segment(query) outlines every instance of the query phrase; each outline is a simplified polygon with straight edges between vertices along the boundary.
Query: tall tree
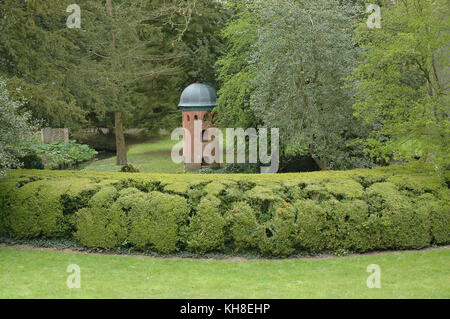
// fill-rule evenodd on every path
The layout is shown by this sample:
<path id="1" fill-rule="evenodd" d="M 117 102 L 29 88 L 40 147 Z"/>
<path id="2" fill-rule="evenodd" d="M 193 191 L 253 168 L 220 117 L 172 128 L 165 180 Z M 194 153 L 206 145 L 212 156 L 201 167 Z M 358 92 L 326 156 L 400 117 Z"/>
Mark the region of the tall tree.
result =
<path id="1" fill-rule="evenodd" d="M 261 25 L 256 14 L 258 2 L 253 1 L 237 0 L 227 2 L 227 7 L 235 13 L 228 24 L 221 32 L 221 36 L 226 42 L 226 49 L 224 53 L 217 61 L 218 71 L 218 79 L 221 85 L 218 94 L 217 106 L 214 111 L 216 112 L 219 124 L 224 127 L 240 127 L 244 128 L 255 127 L 261 122 L 254 114 L 250 107 L 250 97 L 254 89 L 252 81 L 255 77 L 254 70 L 251 65 L 251 58 L 252 52 L 257 48 L 255 47 L 258 37 L 258 29 Z"/>
<path id="2" fill-rule="evenodd" d="M 255 89 L 251 96 L 251 107 L 257 117 L 261 118 L 265 125 L 278 128 L 284 144 L 310 155 L 321 169 L 338 168 L 347 168 L 359 165 L 351 145 L 352 140 L 363 132 L 362 126 L 352 115 L 351 91 L 343 88 L 345 78 L 351 73 L 358 55 L 358 51 L 352 38 L 355 15 L 359 12 L 354 5 L 342 4 L 333 0 L 297 1 L 292 0 L 282 1 L 257 1 L 258 7 L 256 13 L 261 22 L 258 31 L 258 39 L 254 47 L 255 51 L 252 57 L 252 67 L 255 73 L 253 84 Z"/>
<path id="3" fill-rule="evenodd" d="M 88 67 L 84 69 L 79 69 L 80 73 L 84 73 L 96 78 L 98 90 L 102 92 L 102 97 L 105 101 L 106 108 L 105 112 L 114 114 L 114 121 L 117 150 L 117 165 L 126 165 L 127 163 L 123 124 L 124 117 L 131 117 L 138 106 L 135 102 L 139 102 L 137 89 L 141 83 L 149 79 L 155 79 L 177 73 L 180 69 L 177 62 L 180 57 L 175 48 L 177 42 L 181 41 L 189 25 L 195 4 L 194 0 L 187 1 L 177 0 L 165 1 L 159 0 L 153 1 L 143 0 L 129 1 L 115 0 L 105 0 L 105 2 L 96 2 L 87 7 L 87 18 L 82 19 L 87 23 L 86 30 L 87 34 L 84 38 L 87 43 L 89 54 L 81 65 Z M 99 10 L 97 6 L 103 6 L 104 10 Z M 170 39 L 164 36 L 171 33 Z M 91 13 L 95 11 L 96 15 Z"/>
<path id="4" fill-rule="evenodd" d="M 11 97 L 6 87 L 6 82 L 4 78 L 0 77 L 0 161 L 0 176 L 4 174 L 8 168 L 20 166 L 19 158 L 24 155 L 25 156 L 27 143 L 31 140 L 33 130 L 31 125 L 29 123 L 29 114 L 20 112 L 20 102 L 14 101 Z"/>
<path id="5" fill-rule="evenodd" d="M 65 1 L 54 0 L 42 1 L 25 1 L 4 0 L 0 2 L 0 63 L 0 73 L 9 79 L 8 84 L 12 96 L 17 99 L 25 98 L 22 107 L 30 111 L 33 117 L 44 120 L 44 124 L 54 126 L 76 126 L 83 122 L 85 113 L 78 105 L 76 99 L 65 85 L 66 75 L 76 64 L 75 55 L 77 48 L 68 36 L 70 32 L 66 25 L 66 6 Z M 14 89 L 20 87 L 20 92 Z"/>
<path id="6" fill-rule="evenodd" d="M 229 11 L 220 1 L 202 0 L 197 0 L 193 9 L 190 23 L 181 41 L 176 41 L 172 48 L 172 40 L 176 34 L 171 28 L 164 28 L 161 36 L 168 46 L 161 46 L 158 50 L 160 54 L 176 50 L 178 58 L 177 63 L 180 70 L 172 75 L 145 79 L 138 84 L 137 93 L 134 98 L 142 100 L 136 110 L 133 122 L 133 126 L 146 128 L 158 133 L 159 129 L 171 129 L 180 125 L 181 112 L 177 106 L 182 90 L 188 85 L 196 81 L 209 84 L 214 87 L 219 87 L 215 77 L 215 62 L 224 49 L 223 41 L 218 34 L 225 25 L 230 15 Z"/>
<path id="7" fill-rule="evenodd" d="M 115 128 L 116 144 L 117 160 L 116 165 L 127 165 L 127 157 L 125 145 L 125 141 L 123 129 L 122 114 L 122 110 L 119 109 L 117 105 L 113 105 L 114 117 Z M 116 41 L 114 32 L 112 32 L 111 37 L 111 52 L 112 62 L 111 67 L 113 72 L 115 72 L 117 67 L 117 62 L 113 60 L 115 60 L 114 54 L 116 53 Z M 112 3 L 112 0 L 106 0 L 106 5 L 108 13 L 112 22 L 114 19 Z"/>
<path id="8" fill-rule="evenodd" d="M 364 59 L 354 73 L 353 82 L 358 89 L 356 97 L 357 101 L 355 108 L 358 115 L 374 125 L 370 138 L 366 139 L 367 150 L 376 159 L 388 162 L 392 159 L 402 160 L 416 158 L 428 159 L 440 164 L 448 163 L 450 127 L 449 122 L 449 100 L 448 96 L 449 84 L 448 62 L 449 22 L 450 5 L 448 0 L 420 0 L 404 0 L 395 2 L 385 1 L 382 10 L 382 25 L 380 29 L 369 29 L 363 23 L 358 30 L 359 43 L 364 50 Z"/>

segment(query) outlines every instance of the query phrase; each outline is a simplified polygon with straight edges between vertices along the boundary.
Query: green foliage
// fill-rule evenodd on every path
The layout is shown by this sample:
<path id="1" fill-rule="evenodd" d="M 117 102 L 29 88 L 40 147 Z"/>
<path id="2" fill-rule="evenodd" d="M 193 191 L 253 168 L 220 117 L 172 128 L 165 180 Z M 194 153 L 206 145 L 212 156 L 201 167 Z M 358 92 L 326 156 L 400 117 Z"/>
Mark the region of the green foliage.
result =
<path id="1" fill-rule="evenodd" d="M 263 223 L 272 218 L 272 214 L 274 213 L 276 209 L 282 206 L 284 202 L 281 197 L 275 194 L 271 188 L 258 185 L 251 189 L 246 192 L 245 196 L 250 205 L 254 208 L 257 213 L 258 219 L 261 223 Z"/>
<path id="2" fill-rule="evenodd" d="M 165 254 L 179 251 L 200 254 L 215 252 L 257 253 L 267 256 L 287 256 L 303 252 L 318 253 L 328 252 L 343 253 L 391 249 L 414 249 L 450 243 L 450 222 L 449 191 L 445 180 L 440 177 L 428 163 L 418 163 L 384 168 L 273 175 L 181 175 L 135 174 L 88 172 L 11 170 L 7 177 L 0 180 L 0 235 L 15 238 L 43 238 L 56 237 L 77 240 L 81 245 L 92 248 L 114 249 L 120 248 L 159 252 Z"/>
<path id="3" fill-rule="evenodd" d="M 425 194 L 419 197 L 418 208 L 418 214 L 423 216 L 429 214 L 429 220 L 431 232 L 432 239 L 435 244 L 449 244 L 448 231 L 450 227 L 450 209 L 448 201 L 439 200 L 431 194 Z"/>
<path id="4" fill-rule="evenodd" d="M 150 247 L 154 248 L 157 252 L 168 253 L 176 251 L 181 236 L 180 232 L 181 226 L 186 224 L 190 210 L 185 199 L 179 196 L 173 195 L 169 195 L 158 192 L 151 192 L 150 194 L 140 193 L 133 194 L 129 199 L 133 205 L 128 214 L 130 218 L 130 230 L 129 241 L 141 249 Z"/>
<path id="5" fill-rule="evenodd" d="M 45 144 L 36 142 L 31 145 L 31 152 L 42 159 L 46 168 L 53 169 L 69 168 L 77 165 L 83 162 L 93 159 L 98 153 L 87 145 L 77 143 L 73 141 L 66 143 L 58 141 L 56 142 Z"/>
<path id="6" fill-rule="evenodd" d="M 0 14 L 3 18 L 0 22 L 0 41 L 2 45 L 0 49 L 0 73 L 10 79 L 8 85 L 14 98 L 23 101 L 21 108 L 30 112 L 35 119 L 43 120 L 49 126 L 78 125 L 83 122 L 85 113 L 80 107 L 76 100 L 75 96 L 65 82 L 75 68 L 78 48 L 70 37 L 70 32 L 65 23 L 67 18 L 66 11 L 68 2 L 56 0 L 42 1 L 23 1 L 5 0 L 0 3 Z"/>
<path id="7" fill-rule="evenodd" d="M 332 220 L 332 225 L 330 228 L 330 234 L 333 239 L 328 245 L 329 249 L 335 251 L 343 250 L 344 251 L 349 251 L 364 252 L 372 248 L 371 244 L 373 241 L 373 235 L 370 223 L 370 216 L 368 220 L 368 207 L 367 203 L 361 200 L 352 200 L 339 202 L 332 200 L 325 204 L 328 214 L 328 218 Z"/>
<path id="8" fill-rule="evenodd" d="M 105 0 L 81 1 L 81 29 L 68 29 L 65 23 L 69 15 L 65 10 L 72 2 L 59 0 L 37 1 L 22 1 L 6 0 L 0 2 L 0 44 L 0 73 L 8 78 L 11 93 L 16 100 L 23 99 L 22 109 L 29 110 L 34 119 L 40 119 L 46 126 L 78 128 L 88 126 L 113 127 L 111 112 L 124 111 L 124 126 L 145 127 L 156 134 L 160 128 L 170 128 L 178 125 L 180 112 L 177 108 L 177 100 L 183 88 L 196 79 L 214 84 L 214 63 L 222 49 L 222 42 L 217 34 L 229 16 L 220 2 L 205 0 L 186 1 L 182 0 L 167 1 L 163 0 L 112 1 L 112 17 L 107 9 Z"/>
<path id="9" fill-rule="evenodd" d="M 104 208 L 109 208 L 112 204 L 117 196 L 117 191 L 114 187 L 110 186 L 106 186 L 96 193 L 89 202 L 89 206 L 91 207 Z"/>
<path id="10" fill-rule="evenodd" d="M 310 252 L 325 250 L 329 241 L 328 235 L 326 232 L 326 221 L 327 217 L 326 212 L 319 204 L 311 200 L 294 202 L 294 207 L 296 207 L 298 212 L 298 243 L 299 247 Z"/>
<path id="11" fill-rule="evenodd" d="M 370 137 L 364 141 L 367 153 L 379 161 L 388 162 L 392 160 L 428 159 L 442 167 L 448 164 L 448 141 L 449 137 L 448 104 L 448 73 L 446 69 L 448 65 L 449 22 L 448 18 L 450 5 L 447 0 L 434 1 L 430 0 L 404 0 L 393 4 L 388 1 L 383 1 L 382 14 L 382 27 L 378 29 L 369 29 L 362 22 L 357 31 L 358 44 L 364 49 L 363 59 L 354 72 L 351 83 L 357 88 L 355 108 L 357 115 L 373 126 Z"/>
<path id="12" fill-rule="evenodd" d="M 357 182 L 353 180 L 349 180 L 343 181 L 335 180 L 337 181 L 331 181 L 325 184 L 326 190 L 332 194 L 335 198 L 340 199 L 350 199 L 361 198 L 363 194 L 363 187 Z"/>
<path id="13" fill-rule="evenodd" d="M 14 195 L 14 201 L 11 201 L 9 205 L 10 214 L 6 217 L 6 224 L 9 225 L 11 233 L 20 238 L 41 237 L 65 237 L 69 235 L 71 230 L 70 223 L 64 213 L 65 208 L 62 204 L 61 200 L 61 196 L 70 190 L 70 183 L 63 181 L 56 181 L 37 180 L 28 183 L 17 189 L 17 194 Z"/>
<path id="14" fill-rule="evenodd" d="M 360 6 L 344 4 L 338 1 L 321 0 L 317 1 L 291 1 L 233 1 L 230 5 L 236 12 L 232 20 L 223 31 L 222 35 L 227 42 L 227 51 L 218 61 L 219 70 L 218 77 L 222 84 L 219 94 L 218 105 L 215 110 L 218 114 L 219 123 L 223 126 L 234 127 L 256 127 L 262 124 L 266 126 L 280 128 L 282 148 L 282 157 L 288 156 L 283 150 L 295 150 L 295 155 L 307 155 L 313 158 L 321 169 L 332 168 L 348 168 L 366 166 L 371 163 L 363 160 L 362 147 L 354 143 L 354 138 L 365 134 L 365 130 L 361 122 L 353 118 L 351 91 L 343 88 L 344 80 L 351 72 L 359 52 L 352 39 L 353 31 L 352 27 L 360 10 Z"/>
<path id="15" fill-rule="evenodd" d="M 201 253 L 212 251 L 220 250 L 224 248 L 224 241 L 225 237 L 224 228 L 226 224 L 224 217 L 221 214 L 218 209 L 221 201 L 212 196 L 208 196 L 203 198 L 197 207 L 196 213 L 190 220 L 188 232 L 187 246 L 188 250 Z"/>
<path id="16" fill-rule="evenodd" d="M 11 213 L 11 208 L 17 198 L 17 182 L 11 181 L 7 181 L 9 182 L 4 182 L 0 183 L 0 236 L 12 236 L 10 229 L 9 221 L 8 220 Z"/>
<path id="17" fill-rule="evenodd" d="M 279 127 L 283 144 L 300 149 L 305 149 L 321 169 L 353 168 L 361 165 L 352 158 L 358 156 L 358 150 L 353 148 L 350 143 L 354 137 L 364 133 L 360 122 L 352 116 L 351 92 L 343 88 L 344 80 L 351 72 L 358 53 L 352 38 L 352 27 L 358 7 L 332 0 L 304 1 L 271 1 L 260 2 L 256 13 L 261 22 L 255 47 L 253 68 L 255 72 L 254 91 L 251 96 L 251 108 L 267 127 Z"/>
<path id="18" fill-rule="evenodd" d="M 253 210 L 249 205 L 244 202 L 236 202 L 233 206 L 227 216 L 228 218 L 228 222 L 231 224 L 230 229 L 230 235 L 233 239 L 236 250 L 256 248 L 261 237 L 258 228 L 258 223 L 255 214 Z"/>
<path id="19" fill-rule="evenodd" d="M 231 14 L 230 10 L 226 8 L 226 4 L 217 1 L 203 0 L 197 0 L 195 6 L 189 28 L 185 34 L 180 47 L 186 54 L 184 58 L 184 68 L 191 79 L 195 79 L 203 83 L 206 83 L 216 88 L 218 87 L 215 72 L 215 64 L 218 57 L 224 50 L 224 43 L 219 34 L 229 19 Z"/>
<path id="20" fill-rule="evenodd" d="M 227 46 L 224 55 L 218 59 L 217 63 L 218 69 L 218 79 L 221 85 L 218 95 L 217 106 L 214 111 L 217 112 L 219 124 L 223 127 L 243 127 L 241 128 L 255 127 L 259 122 L 250 108 L 250 96 L 253 91 L 252 81 L 255 77 L 250 63 L 252 51 L 257 40 L 257 35 L 259 23 L 258 18 L 253 11 L 253 4 L 242 1 L 235 1 L 228 4 L 235 12 L 235 13 L 228 25 L 221 32 L 222 38 L 227 42 Z"/>
<path id="21" fill-rule="evenodd" d="M 421 248 L 427 245 L 430 241 L 430 230 L 428 211 L 424 211 L 416 208 L 413 201 L 405 195 L 399 192 L 396 185 L 388 182 L 383 183 L 377 183 L 368 188 L 366 193 L 368 197 L 369 211 L 374 214 L 379 218 L 378 223 L 381 239 L 380 244 L 380 248 L 386 249 L 391 247 L 400 248 Z"/>
<path id="22" fill-rule="evenodd" d="M 113 205 L 113 201 L 117 194 L 116 188 L 111 187 L 105 187 L 92 197 L 89 203 L 89 207 L 79 210 L 76 214 L 76 230 L 74 237 L 84 246 L 95 248 L 106 248 L 108 249 L 120 247 L 125 241 L 127 234 L 127 221 L 126 214 L 117 205 Z"/>
<path id="23" fill-rule="evenodd" d="M 175 251 L 180 238 L 179 230 L 182 225 L 186 224 L 189 211 L 186 200 L 179 196 L 165 194 L 157 192 L 145 193 L 133 187 L 125 188 L 118 192 L 115 187 L 107 186 L 92 196 L 87 207 L 83 207 L 75 215 L 75 238 L 82 244 L 88 247 L 101 248 L 116 248 L 124 245 L 128 242 L 141 250 L 151 248 L 159 252 L 166 253 Z"/>
<path id="24" fill-rule="evenodd" d="M 263 227 L 263 235 L 261 239 L 258 243 L 261 252 L 267 255 L 280 256 L 287 256 L 294 252 L 295 248 L 295 241 L 298 235 L 298 229 L 296 221 L 297 215 L 297 210 L 288 203 L 285 203 L 283 207 L 278 208 L 274 214 L 273 218 L 267 223 L 266 223 L 268 227 Z"/>
<path id="25" fill-rule="evenodd" d="M 21 103 L 14 101 L 6 88 L 6 81 L 0 76 L 0 148 L 0 176 L 5 173 L 6 169 L 19 166 L 20 164 L 19 158 L 25 155 L 27 143 L 31 140 L 32 128 L 28 122 L 29 118 L 29 114 L 20 114 L 19 109 Z"/>
<path id="26" fill-rule="evenodd" d="M 120 169 L 120 172 L 131 173 L 138 173 L 139 171 L 139 169 L 135 167 L 131 164 L 128 164 L 124 166 Z"/>
<path id="27" fill-rule="evenodd" d="M 32 151 L 28 151 L 28 153 L 24 156 L 19 159 L 20 161 L 23 165 L 22 167 L 26 169 L 45 169 L 44 164 L 41 157 L 36 154 L 36 152 Z"/>

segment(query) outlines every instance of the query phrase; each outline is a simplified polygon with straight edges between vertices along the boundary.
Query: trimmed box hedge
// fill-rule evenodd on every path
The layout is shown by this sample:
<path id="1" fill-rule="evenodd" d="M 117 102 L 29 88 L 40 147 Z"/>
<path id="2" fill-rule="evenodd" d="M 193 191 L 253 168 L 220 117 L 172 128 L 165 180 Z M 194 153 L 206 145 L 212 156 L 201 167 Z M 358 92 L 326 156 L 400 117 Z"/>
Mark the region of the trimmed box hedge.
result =
<path id="1" fill-rule="evenodd" d="M 408 165 L 356 170 L 267 175 L 132 174 L 70 171 L 46 171 L 20 170 L 10 171 L 8 176 L 0 179 L 0 236 L 15 238 L 74 238 L 85 247 L 110 249 L 129 247 L 142 251 L 154 251 L 165 254 L 184 250 L 200 254 L 208 252 L 256 252 L 268 256 L 287 256 L 301 252 L 361 252 L 390 249 L 412 249 L 450 243 L 450 215 L 448 177 L 438 175 L 429 164 L 413 163 Z"/>

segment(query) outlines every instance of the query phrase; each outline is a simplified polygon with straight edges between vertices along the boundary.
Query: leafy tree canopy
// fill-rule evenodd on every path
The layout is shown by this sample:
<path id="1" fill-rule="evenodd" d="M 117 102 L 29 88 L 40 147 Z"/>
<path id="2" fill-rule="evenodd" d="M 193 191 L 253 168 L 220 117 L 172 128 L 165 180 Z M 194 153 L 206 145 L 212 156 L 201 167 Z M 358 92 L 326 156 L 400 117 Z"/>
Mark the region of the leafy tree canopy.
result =
<path id="1" fill-rule="evenodd" d="M 27 146 L 32 136 L 33 129 L 29 122 L 29 114 L 25 113 L 20 113 L 19 110 L 21 103 L 12 99 L 6 87 L 6 82 L 4 78 L 0 77 L 0 161 L 0 175 L 3 175 L 8 168 L 20 166 L 19 157 L 23 156 Z"/>
<path id="2" fill-rule="evenodd" d="M 382 8 L 382 27 L 378 29 L 369 29 L 363 23 L 359 28 L 357 33 L 360 46 L 364 49 L 363 61 L 355 70 L 352 79 L 357 91 L 355 108 L 357 115 L 374 126 L 370 138 L 366 139 L 367 150 L 375 159 L 388 162 L 392 159 L 402 160 L 416 158 L 430 159 L 440 164 L 448 162 L 449 118 L 449 75 L 448 71 L 449 15 L 450 6 L 448 0 L 437 1 L 427 0 L 405 0 L 394 3 L 387 1 Z"/>
<path id="3" fill-rule="evenodd" d="M 69 29 L 65 28 L 66 19 L 65 12 L 67 6 L 66 1 L 53 0 L 43 1 L 27 1 L 1 0 L 0 5 L 0 63 L 0 74 L 10 79 L 8 83 L 11 93 L 16 99 L 26 98 L 22 107 L 30 111 L 34 118 L 45 120 L 46 124 L 53 126 L 74 125 L 83 121 L 84 117 L 84 112 L 79 106 L 74 96 L 65 85 L 66 75 L 76 62 L 74 53 L 78 50 L 76 46 L 69 38 Z M 21 88 L 20 96 L 16 91 L 17 86 Z"/>
<path id="4" fill-rule="evenodd" d="M 342 4 L 334 0 L 300 1 L 261 1 L 243 2 L 236 4 L 241 11 L 233 22 L 228 25 L 223 34 L 229 43 L 227 53 L 218 63 L 220 67 L 219 77 L 224 83 L 220 91 L 218 110 L 222 123 L 246 126 L 261 123 L 266 126 L 279 128 L 283 144 L 288 148 L 296 152 L 310 155 L 322 169 L 329 168 L 343 168 L 362 164 L 356 162 L 355 155 L 350 142 L 364 131 L 359 122 L 352 115 L 351 91 L 343 88 L 345 77 L 350 74 L 357 60 L 358 51 L 352 38 L 354 22 L 361 9 L 355 5 Z"/>

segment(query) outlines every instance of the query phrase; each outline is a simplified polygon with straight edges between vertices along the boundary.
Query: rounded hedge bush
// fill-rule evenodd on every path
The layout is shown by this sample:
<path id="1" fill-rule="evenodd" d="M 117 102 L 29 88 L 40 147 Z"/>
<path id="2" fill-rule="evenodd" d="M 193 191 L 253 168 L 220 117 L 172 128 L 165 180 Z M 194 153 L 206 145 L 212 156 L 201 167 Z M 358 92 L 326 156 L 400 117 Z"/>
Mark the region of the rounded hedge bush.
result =
<path id="1" fill-rule="evenodd" d="M 173 252 L 177 250 L 177 245 L 181 239 L 181 227 L 187 223 L 188 217 L 190 210 L 185 198 L 175 195 L 169 195 L 158 192 L 152 192 L 148 194 L 140 192 L 133 195 L 129 199 L 135 201 L 136 205 L 128 212 L 130 223 L 129 239 L 138 249 L 154 248 L 157 252 L 168 253 Z"/>
<path id="2" fill-rule="evenodd" d="M 302 252 L 318 253 L 325 252 L 361 252 L 390 249 L 414 249 L 450 243 L 450 194 L 446 178 L 438 175 L 424 163 L 420 165 L 398 166 L 365 170 L 268 175 L 178 175 L 132 174 L 117 173 L 11 170 L 8 177 L 0 179 L 0 236 L 19 238 L 75 238 L 81 245 L 92 248 L 113 249 L 123 247 L 140 251 L 153 251 L 165 254 L 184 251 L 200 254 L 211 252 L 257 253 L 268 256 L 287 256 Z"/>

